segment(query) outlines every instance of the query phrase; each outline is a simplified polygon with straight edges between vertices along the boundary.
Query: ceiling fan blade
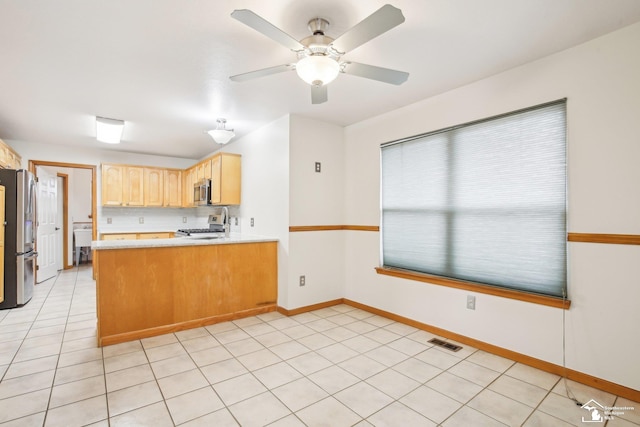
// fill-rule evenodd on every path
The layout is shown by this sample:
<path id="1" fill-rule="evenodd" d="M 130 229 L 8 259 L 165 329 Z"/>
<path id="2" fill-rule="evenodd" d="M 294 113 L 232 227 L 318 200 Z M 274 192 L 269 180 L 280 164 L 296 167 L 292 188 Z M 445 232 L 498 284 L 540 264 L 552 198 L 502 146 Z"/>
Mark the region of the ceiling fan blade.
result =
<path id="1" fill-rule="evenodd" d="M 405 19 L 400 9 L 387 4 L 379 9 L 343 34 L 336 39 L 331 45 L 338 53 L 343 54 L 356 48 L 368 41 L 384 33 L 405 21 Z"/>
<path id="2" fill-rule="evenodd" d="M 344 62 L 342 68 L 344 73 L 379 81 L 396 85 L 399 85 L 405 82 L 409 78 L 409 73 L 386 68 L 352 62 Z"/>
<path id="3" fill-rule="evenodd" d="M 295 69 L 295 64 L 284 64 L 276 66 L 245 73 L 240 74 L 236 75 L 230 77 L 230 80 L 237 82 L 241 82 L 270 75 Z"/>
<path id="4" fill-rule="evenodd" d="M 283 45 L 293 51 L 298 51 L 304 49 L 304 46 L 298 41 L 272 24 L 250 10 L 246 9 L 242 9 L 238 10 L 234 10 L 231 14 L 232 17 L 277 42 Z"/>
<path id="5" fill-rule="evenodd" d="M 328 99 L 328 93 L 326 85 L 312 85 L 311 88 L 312 104 L 320 104 L 326 102 Z"/>

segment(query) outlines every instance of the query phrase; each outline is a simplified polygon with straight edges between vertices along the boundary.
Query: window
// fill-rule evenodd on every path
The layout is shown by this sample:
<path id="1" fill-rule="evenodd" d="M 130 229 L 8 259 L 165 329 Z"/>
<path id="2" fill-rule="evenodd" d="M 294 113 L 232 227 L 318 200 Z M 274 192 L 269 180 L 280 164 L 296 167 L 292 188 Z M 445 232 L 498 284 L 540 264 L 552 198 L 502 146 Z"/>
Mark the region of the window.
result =
<path id="1" fill-rule="evenodd" d="M 566 287 L 566 101 L 563 100 L 479 121 L 384 144 L 381 148 L 381 230 L 383 266 L 551 296 L 562 297 Z"/>

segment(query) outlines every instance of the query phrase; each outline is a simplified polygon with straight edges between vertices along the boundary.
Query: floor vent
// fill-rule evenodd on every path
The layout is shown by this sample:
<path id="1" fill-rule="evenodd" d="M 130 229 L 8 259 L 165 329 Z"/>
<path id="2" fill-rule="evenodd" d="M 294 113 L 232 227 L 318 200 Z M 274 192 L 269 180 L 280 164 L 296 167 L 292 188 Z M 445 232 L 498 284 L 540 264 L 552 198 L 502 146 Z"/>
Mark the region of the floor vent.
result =
<path id="1" fill-rule="evenodd" d="M 461 346 L 449 343 L 439 339 L 435 338 L 432 339 L 428 341 L 428 342 L 433 344 L 447 349 L 456 352 L 463 348 Z"/>

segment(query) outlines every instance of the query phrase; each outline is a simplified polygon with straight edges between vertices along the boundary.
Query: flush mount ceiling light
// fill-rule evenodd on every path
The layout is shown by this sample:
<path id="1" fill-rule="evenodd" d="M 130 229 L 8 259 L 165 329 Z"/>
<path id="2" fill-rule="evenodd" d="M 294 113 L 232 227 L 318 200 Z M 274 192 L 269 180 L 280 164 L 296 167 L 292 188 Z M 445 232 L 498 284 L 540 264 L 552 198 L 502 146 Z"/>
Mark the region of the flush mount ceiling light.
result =
<path id="1" fill-rule="evenodd" d="M 216 120 L 217 125 L 216 129 L 206 132 L 213 138 L 216 143 L 221 144 L 225 144 L 229 142 L 235 135 L 232 129 L 225 129 L 226 119 L 220 118 Z"/>
<path id="2" fill-rule="evenodd" d="M 115 119 L 112 119 L 96 116 L 96 136 L 97 140 L 105 143 L 116 144 L 120 143 L 123 131 L 124 125 L 124 121 Z"/>

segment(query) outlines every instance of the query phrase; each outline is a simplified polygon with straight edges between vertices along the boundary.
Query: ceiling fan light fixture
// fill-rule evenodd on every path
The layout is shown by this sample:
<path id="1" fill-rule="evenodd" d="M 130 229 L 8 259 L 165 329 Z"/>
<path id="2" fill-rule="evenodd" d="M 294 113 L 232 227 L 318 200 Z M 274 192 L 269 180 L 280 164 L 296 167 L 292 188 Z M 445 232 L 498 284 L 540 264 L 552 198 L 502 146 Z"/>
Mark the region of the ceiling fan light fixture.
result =
<path id="1" fill-rule="evenodd" d="M 299 60 L 296 65 L 296 71 L 298 75 L 302 80 L 311 85 L 325 85 L 333 81 L 338 75 L 340 71 L 340 65 L 336 60 L 330 57 L 322 55 L 311 55 Z"/>
<path id="2" fill-rule="evenodd" d="M 112 119 L 96 116 L 96 139 L 101 142 L 113 144 L 120 144 L 124 126 L 124 121 L 122 120 Z"/>
<path id="3" fill-rule="evenodd" d="M 225 129 L 226 119 L 222 118 L 216 119 L 217 126 L 215 130 L 210 130 L 207 132 L 213 139 L 216 143 L 221 144 L 225 144 L 229 142 L 235 135 L 233 129 Z"/>

